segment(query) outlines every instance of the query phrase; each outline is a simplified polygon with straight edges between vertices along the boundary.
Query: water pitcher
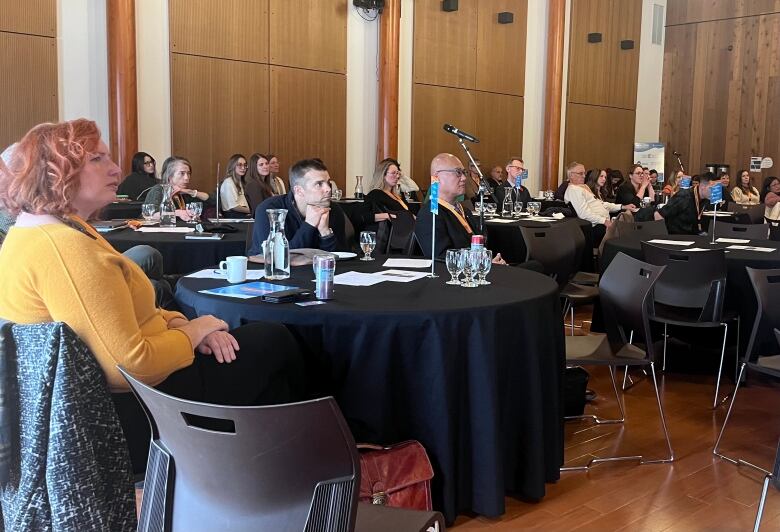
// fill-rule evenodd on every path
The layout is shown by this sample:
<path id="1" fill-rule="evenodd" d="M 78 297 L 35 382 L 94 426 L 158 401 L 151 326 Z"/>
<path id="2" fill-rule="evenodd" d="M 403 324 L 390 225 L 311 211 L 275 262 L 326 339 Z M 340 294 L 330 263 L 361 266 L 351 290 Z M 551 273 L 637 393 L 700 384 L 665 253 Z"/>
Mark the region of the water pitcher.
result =
<path id="1" fill-rule="evenodd" d="M 354 197 L 357 199 L 363 199 L 364 197 L 363 185 L 362 182 L 363 176 L 356 176 L 356 184 L 354 193 Z"/>
<path id="2" fill-rule="evenodd" d="M 160 227 L 166 228 L 169 227 L 176 227 L 176 220 L 175 205 L 173 201 L 173 186 L 168 184 L 162 184 L 163 192 L 163 198 L 160 207 Z"/>
<path id="3" fill-rule="evenodd" d="M 270 228 L 269 236 L 264 243 L 265 278 L 270 280 L 285 279 L 290 278 L 290 254 L 289 243 L 285 235 L 284 228 L 284 224 L 287 213 L 287 209 L 268 209 L 267 212 L 269 218 Z"/>

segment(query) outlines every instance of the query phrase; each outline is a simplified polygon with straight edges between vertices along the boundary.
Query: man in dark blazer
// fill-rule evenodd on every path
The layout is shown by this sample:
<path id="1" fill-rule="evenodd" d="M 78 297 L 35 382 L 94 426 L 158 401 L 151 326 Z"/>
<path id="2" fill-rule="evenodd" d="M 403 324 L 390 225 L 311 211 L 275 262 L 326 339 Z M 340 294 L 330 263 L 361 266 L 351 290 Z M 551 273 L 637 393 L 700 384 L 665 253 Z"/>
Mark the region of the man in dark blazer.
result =
<path id="1" fill-rule="evenodd" d="M 513 157 L 508 161 L 506 166 L 507 176 L 507 181 L 495 189 L 494 195 L 498 211 L 502 208 L 504 199 L 507 193 L 511 194 L 513 204 L 518 201 L 522 202 L 526 206 L 528 202 L 533 200 L 529 191 L 526 187 L 522 186 L 522 180 L 521 176 L 524 170 L 524 161 L 518 157 Z"/>
<path id="2" fill-rule="evenodd" d="M 436 219 L 436 227 L 434 258 L 443 260 L 448 249 L 470 248 L 471 238 L 479 224 L 464 210 L 461 204 L 466 187 L 467 171 L 460 160 L 452 154 L 443 153 L 436 156 L 431 163 L 431 180 L 439 183 L 439 207 Z M 433 217 L 430 211 L 430 198 L 421 206 L 416 223 L 415 233 L 426 258 L 431 258 Z M 505 263 L 498 253 L 494 259 L 494 263 Z"/>

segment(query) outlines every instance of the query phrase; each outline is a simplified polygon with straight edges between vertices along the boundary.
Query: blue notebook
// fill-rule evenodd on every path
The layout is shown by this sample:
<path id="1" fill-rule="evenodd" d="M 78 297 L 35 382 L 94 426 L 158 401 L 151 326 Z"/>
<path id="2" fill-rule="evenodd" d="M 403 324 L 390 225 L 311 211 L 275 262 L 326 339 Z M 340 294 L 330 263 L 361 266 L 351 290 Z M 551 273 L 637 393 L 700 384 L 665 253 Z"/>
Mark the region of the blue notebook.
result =
<path id="1" fill-rule="evenodd" d="M 264 282 L 252 282 L 209 289 L 199 290 L 200 293 L 245 299 L 257 297 L 273 292 L 299 288 L 292 286 L 280 285 Z"/>

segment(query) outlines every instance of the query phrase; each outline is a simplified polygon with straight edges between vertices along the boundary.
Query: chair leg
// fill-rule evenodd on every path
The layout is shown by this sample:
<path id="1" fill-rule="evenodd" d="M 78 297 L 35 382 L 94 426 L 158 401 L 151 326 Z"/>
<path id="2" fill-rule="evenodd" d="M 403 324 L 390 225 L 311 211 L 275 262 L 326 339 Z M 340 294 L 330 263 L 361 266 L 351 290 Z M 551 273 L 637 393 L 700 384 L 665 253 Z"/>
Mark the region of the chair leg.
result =
<path id="1" fill-rule="evenodd" d="M 629 388 L 634 385 L 633 379 L 629 376 L 629 367 L 625 365 L 624 370 L 624 374 L 622 386 L 622 390 L 625 391 Z M 627 387 L 627 383 L 628 381 L 629 385 Z"/>
<path id="2" fill-rule="evenodd" d="M 571 336 L 572 336 L 576 335 L 574 333 L 575 326 L 574 325 L 574 306 L 572 305 L 570 306 L 571 322 Z"/>
<path id="3" fill-rule="evenodd" d="M 714 399 L 712 408 L 714 409 L 718 407 L 720 402 L 721 403 L 728 399 L 727 395 L 723 400 L 719 401 L 719 390 L 722 371 L 726 345 L 728 330 L 728 323 L 721 323 L 724 327 L 724 332 L 722 344 L 722 348 L 720 361 L 716 383 Z"/>
<path id="4" fill-rule="evenodd" d="M 766 499 L 767 494 L 769 485 L 772 475 L 767 474 L 764 479 L 761 496 L 758 503 L 757 512 L 754 524 L 754 532 L 759 532 L 760 527 L 760 523 L 762 516 Z"/>
<path id="5" fill-rule="evenodd" d="M 599 458 L 593 458 L 586 464 L 581 466 L 561 467 L 560 472 L 589 470 L 593 466 L 604 462 L 627 461 L 639 461 L 640 465 L 646 464 L 667 463 L 674 461 L 674 454 L 671 444 L 659 391 L 653 363 L 651 363 L 650 368 L 661 421 L 662 426 L 669 454 L 668 458 L 645 460 L 642 455 L 622 456 Z M 610 368 L 613 379 L 613 386 L 617 395 L 617 388 L 614 379 L 613 368 Z"/>
<path id="6" fill-rule="evenodd" d="M 667 341 L 668 336 L 667 332 L 668 324 L 664 323 L 664 332 L 662 361 L 662 371 L 665 372 L 666 370 L 666 363 Z"/>

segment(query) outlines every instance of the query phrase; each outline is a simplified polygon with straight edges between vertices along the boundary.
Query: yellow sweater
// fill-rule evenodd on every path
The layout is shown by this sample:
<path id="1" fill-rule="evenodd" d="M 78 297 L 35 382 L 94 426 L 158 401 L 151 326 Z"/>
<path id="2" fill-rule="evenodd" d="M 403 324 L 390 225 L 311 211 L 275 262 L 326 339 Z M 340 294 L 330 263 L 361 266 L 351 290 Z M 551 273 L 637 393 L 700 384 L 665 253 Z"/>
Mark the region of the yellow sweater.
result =
<path id="1" fill-rule="evenodd" d="M 120 364 L 139 380 L 151 385 L 158 384 L 174 371 L 189 366 L 194 358 L 193 348 L 188 337 L 181 331 L 167 328 L 168 321 L 182 314 L 156 309 L 154 289 L 140 267 L 113 249 L 111 245 L 81 219 L 72 218 L 85 226 L 95 239 L 67 225 L 54 223 L 33 227 L 12 227 L 0 250 L 0 317 L 21 324 L 59 321 L 67 323 L 89 347 L 105 372 L 109 386 L 114 391 L 127 390 L 128 386 L 115 367 Z"/>

